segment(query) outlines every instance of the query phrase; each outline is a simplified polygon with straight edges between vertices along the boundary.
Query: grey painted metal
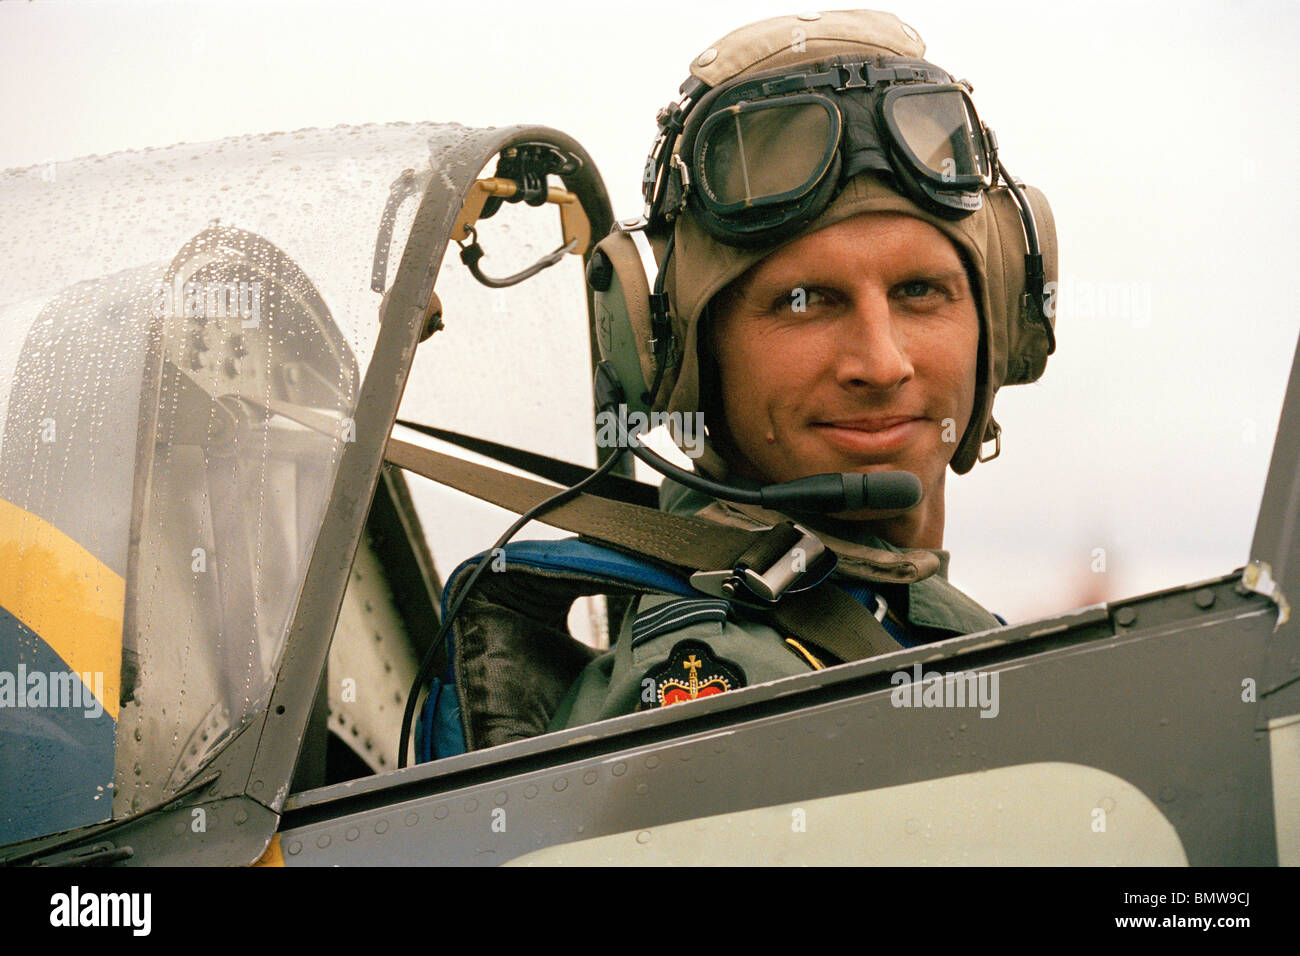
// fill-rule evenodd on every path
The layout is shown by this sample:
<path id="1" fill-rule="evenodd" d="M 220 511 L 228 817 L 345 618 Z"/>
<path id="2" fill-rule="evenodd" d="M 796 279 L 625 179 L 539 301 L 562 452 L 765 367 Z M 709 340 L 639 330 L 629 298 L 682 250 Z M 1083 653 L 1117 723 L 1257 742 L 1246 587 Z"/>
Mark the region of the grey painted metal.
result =
<path id="1" fill-rule="evenodd" d="M 1300 597 L 1300 543 L 1296 542 L 1300 529 L 1300 342 L 1298 342 L 1281 414 L 1272 457 L 1251 548 L 1251 557 L 1269 562 L 1273 570 L 1273 577 L 1292 601 Z"/>
<path id="2" fill-rule="evenodd" d="M 436 634 L 442 585 L 403 472 L 394 465 L 385 465 L 367 520 L 366 533 L 383 567 L 398 612 L 417 656 L 422 655 Z"/>
<path id="3" fill-rule="evenodd" d="M 397 766 L 397 745 L 406 693 L 415 677 L 418 661 L 399 614 L 382 565 L 367 535 L 359 546 L 330 649 L 327 669 L 328 727 L 374 773 Z M 425 622 L 426 630 L 436 618 Z"/>
<path id="4" fill-rule="evenodd" d="M 678 725 L 689 718 L 692 727 L 709 729 L 725 725 L 734 709 L 774 706 L 784 708 L 793 692 L 823 693 L 844 682 L 859 679 L 872 680 L 885 687 L 888 675 L 899 668 L 977 653 L 988 648 L 1028 644 L 1040 650 L 1058 643 L 1074 644 L 1096 637 L 1109 637 L 1115 632 L 1105 605 L 1097 605 L 1014 627 L 964 636 L 826 670 L 812 672 L 787 680 L 757 685 L 691 703 L 689 715 L 672 708 L 656 709 L 423 764 L 295 795 L 286 803 L 285 814 L 301 818 L 340 812 L 328 807 L 348 800 L 362 806 L 396 796 L 421 794 L 427 785 L 446 786 L 442 778 L 477 780 L 500 774 L 504 768 L 519 772 L 566 758 L 559 752 L 582 748 L 607 750 L 632 743 L 649 745 L 688 731 Z"/>
<path id="5" fill-rule="evenodd" d="M 219 763 L 223 760 L 234 766 L 251 763 L 261 731 L 264 715 L 260 715 L 254 722 L 242 729 L 214 762 L 163 806 L 147 812 L 138 817 L 111 821 L 0 848 L 0 863 L 8 864 L 60 858 L 67 854 L 102 844 L 123 845 L 121 834 L 139 832 L 134 828 L 154 826 L 149 821 L 163 813 L 229 798 L 243 798 L 244 780 L 233 781 L 223 777 Z M 128 862 L 143 863 L 149 861 L 133 851 Z M 263 839 L 263 848 L 268 841 Z"/>
<path id="6" fill-rule="evenodd" d="M 288 864 L 499 864 L 542 847 L 674 822 L 1040 761 L 1064 761 L 1098 768 L 1134 784 L 1156 804 L 1177 830 L 1191 864 L 1264 864 L 1276 862 L 1267 740 L 1255 733 L 1256 705 L 1241 700 L 1241 680 L 1259 671 L 1277 612 L 1269 601 L 1237 589 L 1234 575 L 1125 602 L 1133 612 L 1130 626 L 1114 624 L 1114 608 L 1092 608 L 1003 632 L 984 633 L 746 689 L 682 707 L 638 714 L 295 797 L 285 813 L 280 844 Z M 899 709 L 891 705 L 889 675 L 919 662 L 928 670 L 980 670 L 1000 675 L 1001 713 L 988 721 L 965 709 Z M 505 808 L 510 823 L 504 832 L 492 831 L 493 809 Z"/>
<path id="7" fill-rule="evenodd" d="M 317 788 L 332 782 L 327 774 L 327 767 L 331 734 L 328 727 L 329 707 L 326 695 L 328 688 L 328 667 L 317 690 L 290 786 L 291 792 Z"/>
<path id="8" fill-rule="evenodd" d="M 40 858 L 43 865 L 89 864 L 95 862 L 112 862 L 119 865 L 180 866 L 200 864 L 214 866 L 239 866 L 257 858 L 265 843 L 263 832 L 276 824 L 276 816 L 255 800 L 241 796 L 164 808 L 132 820 L 95 840 L 84 841 L 74 850 L 66 850 Z"/>
<path id="9" fill-rule="evenodd" d="M 1300 603 L 1300 511 L 1300 347 L 1298 343 L 1287 388 L 1250 554 L 1251 558 L 1269 563 L 1274 580 L 1291 605 L 1291 620 L 1280 627 L 1270 643 L 1268 659 L 1260 685 L 1262 706 L 1258 728 L 1262 730 L 1271 722 L 1300 712 Z"/>
<path id="10" fill-rule="evenodd" d="M 419 659 L 437 630 L 440 583 L 401 470 L 389 465 L 382 470 L 332 640 L 327 667 L 316 696 L 291 785 L 291 792 L 317 788 L 363 773 L 374 773 L 395 767 L 402 707 Z M 355 756 L 355 763 L 340 759 L 334 741 Z"/>

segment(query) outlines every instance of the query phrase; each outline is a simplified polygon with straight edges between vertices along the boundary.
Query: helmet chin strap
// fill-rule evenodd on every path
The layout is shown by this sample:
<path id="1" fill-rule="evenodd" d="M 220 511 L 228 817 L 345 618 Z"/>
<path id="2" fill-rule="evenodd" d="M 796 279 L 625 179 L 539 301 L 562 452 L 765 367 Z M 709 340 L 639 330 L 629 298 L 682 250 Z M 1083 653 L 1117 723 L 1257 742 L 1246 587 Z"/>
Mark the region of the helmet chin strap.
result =
<path id="1" fill-rule="evenodd" d="M 672 329 L 669 298 L 664 290 L 668 268 L 675 246 L 675 229 L 669 235 L 662 262 L 658 269 L 650 298 L 652 336 L 650 343 L 655 360 L 655 376 L 646 400 L 646 405 L 653 405 L 673 354 L 676 344 Z"/>

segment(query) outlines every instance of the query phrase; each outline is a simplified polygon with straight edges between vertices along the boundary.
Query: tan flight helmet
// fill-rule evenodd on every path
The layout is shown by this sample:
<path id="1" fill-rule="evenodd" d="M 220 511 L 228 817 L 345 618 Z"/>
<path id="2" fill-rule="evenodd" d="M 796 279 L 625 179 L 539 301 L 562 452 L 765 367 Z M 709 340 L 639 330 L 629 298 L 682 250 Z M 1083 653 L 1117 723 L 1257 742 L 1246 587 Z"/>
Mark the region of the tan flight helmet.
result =
<path id="1" fill-rule="evenodd" d="M 945 234 L 962 253 L 972 277 L 981 320 L 978 380 L 972 417 L 949 464 L 958 475 L 968 472 L 977 460 L 988 461 L 1000 451 L 1000 428 L 992 416 L 993 397 L 1000 386 L 1032 382 L 1040 378 L 1053 345 L 1054 311 L 1049 304 L 1040 312 L 1030 308 L 1026 277 L 1027 236 L 1021 212 L 1005 182 L 985 194 L 981 209 L 954 221 L 930 213 L 895 190 L 880 176 L 862 172 L 850 179 L 826 209 L 801 230 L 783 238 L 782 244 L 863 212 L 897 212 L 920 218 Z M 869 11 L 838 11 L 771 18 L 733 31 L 700 54 L 690 65 L 691 75 L 712 88 L 739 76 L 810 63 L 843 54 L 921 58 L 926 48 L 918 33 L 891 13 Z M 674 246 L 664 284 L 670 308 L 674 346 L 651 404 L 654 410 L 680 413 L 668 416 L 670 423 L 701 409 L 700 322 L 712 298 L 780 245 L 742 249 L 715 240 L 686 208 L 674 219 Z M 645 304 L 653 274 L 646 280 L 638 262 L 633 277 L 631 241 L 615 232 L 601 246 L 613 261 L 627 304 L 624 325 L 635 343 L 641 380 L 653 384 L 657 370 L 649 308 Z M 1021 187 L 1036 225 L 1047 289 L 1052 289 L 1057 278 L 1057 247 L 1053 215 L 1042 192 L 1027 186 Z M 718 479 L 726 478 L 727 465 L 708 442 L 695 468 Z M 667 230 L 650 237 L 657 265 L 662 268 Z M 980 455 L 985 442 L 994 442 L 992 454 Z M 680 137 L 662 148 L 676 150 Z M 603 350 L 610 337 L 599 333 Z M 600 320 L 609 329 L 609 314 Z"/>

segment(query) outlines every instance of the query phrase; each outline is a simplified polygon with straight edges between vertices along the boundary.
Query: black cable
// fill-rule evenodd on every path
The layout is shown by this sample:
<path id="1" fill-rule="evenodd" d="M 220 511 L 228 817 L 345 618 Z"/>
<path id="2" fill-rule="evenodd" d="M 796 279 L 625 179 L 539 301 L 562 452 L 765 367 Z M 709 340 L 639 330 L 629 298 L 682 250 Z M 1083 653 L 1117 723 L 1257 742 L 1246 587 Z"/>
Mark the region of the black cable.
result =
<path id="1" fill-rule="evenodd" d="M 476 231 L 471 226 L 469 230 L 474 241 L 468 246 L 462 246 L 461 259 L 475 279 L 485 286 L 496 289 L 507 288 L 517 284 L 531 277 L 562 260 L 564 256 L 575 248 L 578 240 L 574 238 L 553 252 L 544 256 L 532 265 L 510 276 L 499 278 L 485 275 L 480 269 L 478 264 L 485 254 L 478 242 Z"/>
<path id="2" fill-rule="evenodd" d="M 669 234 L 661 266 L 657 273 L 651 296 L 652 320 L 652 328 L 656 337 L 655 349 L 656 369 L 654 381 L 645 399 L 645 404 L 652 406 L 662 383 L 671 356 L 672 340 L 671 318 L 664 289 L 668 264 L 675 247 L 675 230 Z M 661 338 L 665 343 L 661 351 L 657 343 Z"/>
<path id="3" fill-rule="evenodd" d="M 1026 240 L 1027 253 L 1025 257 L 1026 291 L 1034 308 L 1035 316 L 1044 330 L 1048 341 L 1047 356 L 1054 354 L 1056 347 L 1054 329 L 1046 314 L 1045 299 L 1045 279 L 1043 261 L 1034 213 L 1026 195 L 999 158 L 998 168 L 1020 212 Z"/>
<path id="4" fill-rule="evenodd" d="M 523 514 L 499 537 L 494 545 L 486 551 L 449 607 L 435 639 L 426 651 L 408 695 L 401 728 L 398 755 L 398 769 L 407 767 L 407 753 L 417 700 L 424 685 L 432 676 L 431 672 L 440 649 L 445 647 L 448 633 L 465 599 L 498 550 L 527 524 L 541 514 L 575 497 L 591 484 L 607 474 L 621 459 L 626 447 L 620 447 L 598 468 L 582 481 L 541 502 Z"/>
<path id="5" fill-rule="evenodd" d="M 998 164 L 1001 175 L 1007 186 L 1021 214 L 1026 236 L 1027 252 L 1030 255 L 1040 256 L 1041 252 L 1038 236 L 1035 217 L 1021 186 L 1013 178 L 1003 162 L 999 159 Z"/>

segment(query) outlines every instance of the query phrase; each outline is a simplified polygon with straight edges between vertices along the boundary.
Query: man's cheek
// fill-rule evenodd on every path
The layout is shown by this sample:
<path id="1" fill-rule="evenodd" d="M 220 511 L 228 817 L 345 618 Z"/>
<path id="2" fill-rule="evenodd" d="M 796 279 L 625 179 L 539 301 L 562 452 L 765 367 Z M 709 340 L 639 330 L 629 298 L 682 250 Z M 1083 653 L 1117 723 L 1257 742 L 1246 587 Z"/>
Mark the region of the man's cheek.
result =
<path id="1" fill-rule="evenodd" d="M 760 356 L 746 356 L 746 361 L 732 366 L 723 376 L 724 395 L 729 411 L 729 417 L 733 420 L 751 418 L 765 403 L 765 397 L 773 392 L 775 386 L 770 380 L 770 371 Z"/>

